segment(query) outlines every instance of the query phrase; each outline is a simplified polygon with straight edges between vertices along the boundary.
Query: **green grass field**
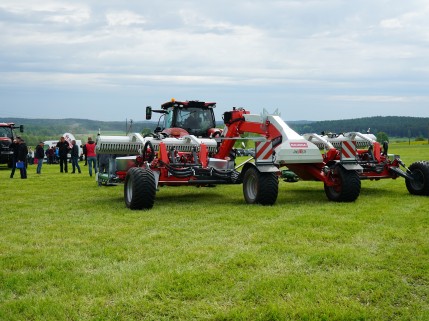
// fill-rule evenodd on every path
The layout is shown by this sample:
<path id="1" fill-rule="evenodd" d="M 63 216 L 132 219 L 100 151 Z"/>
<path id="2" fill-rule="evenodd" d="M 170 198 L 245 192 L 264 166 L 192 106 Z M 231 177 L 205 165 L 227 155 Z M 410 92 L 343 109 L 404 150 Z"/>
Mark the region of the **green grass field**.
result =
<path id="1" fill-rule="evenodd" d="M 10 170 L 0 168 L 1 209 L 0 242 L 0 320 L 321 320 L 429 320 L 429 198 L 409 195 L 403 180 L 363 181 L 361 194 L 356 202 L 344 204 L 328 202 L 320 182 L 280 183 L 278 200 L 274 206 L 266 207 L 245 204 L 241 185 L 220 186 L 213 188 L 179 187 L 164 187 L 158 192 L 154 208 L 149 211 L 131 211 L 125 208 L 122 186 L 98 187 L 83 165 L 83 174 L 60 174 L 58 165 L 43 165 L 42 175 L 35 175 L 35 166 L 30 166 L 27 180 L 9 178 Z M 407 165 L 418 160 L 429 160 L 429 144 L 392 144 L 389 152 L 400 154 Z"/>

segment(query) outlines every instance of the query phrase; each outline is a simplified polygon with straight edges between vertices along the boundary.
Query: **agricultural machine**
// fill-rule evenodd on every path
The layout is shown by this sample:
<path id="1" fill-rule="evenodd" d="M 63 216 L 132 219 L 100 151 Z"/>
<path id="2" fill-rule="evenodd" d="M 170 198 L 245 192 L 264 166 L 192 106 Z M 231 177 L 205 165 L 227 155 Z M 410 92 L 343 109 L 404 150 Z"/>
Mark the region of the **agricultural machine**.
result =
<path id="1" fill-rule="evenodd" d="M 6 164 L 10 168 L 12 167 L 13 155 L 13 151 L 11 147 L 12 142 L 16 137 L 15 129 L 19 128 L 20 132 L 24 131 L 24 125 L 19 126 L 15 126 L 15 123 L 0 123 L 0 164 Z"/>
<path id="2" fill-rule="evenodd" d="M 301 136 L 294 131 L 276 114 L 252 114 L 242 108 L 235 108 L 223 114 L 224 129 L 216 129 L 213 109 L 217 104 L 197 101 L 178 101 L 174 99 L 162 105 L 160 110 L 154 110 L 150 107 L 146 107 L 146 118 L 150 119 L 153 112 L 162 113 L 157 128 L 152 135 L 143 136 L 137 132 L 126 136 L 107 136 L 99 135 L 97 139 L 97 154 L 107 154 L 111 156 L 107 173 L 98 173 L 98 185 L 124 183 L 124 198 L 127 207 L 131 209 L 149 209 L 153 207 L 157 190 L 160 186 L 179 186 L 183 185 L 210 186 L 221 184 L 243 184 L 243 192 L 245 201 L 250 204 L 273 205 L 278 197 L 278 182 L 282 168 L 288 168 L 289 172 L 303 180 L 322 181 L 328 199 L 337 202 L 352 202 L 360 195 L 361 179 L 366 178 L 371 179 L 405 177 L 409 191 L 414 194 L 429 195 L 429 163 L 425 162 L 414 163 L 406 172 L 399 169 L 399 165 L 403 165 L 399 158 L 393 155 L 393 161 L 387 154 L 387 145 L 381 150 L 380 145 L 370 136 L 358 133 L 351 133 L 335 137 L 330 137 L 314 134 Z M 255 133 L 255 137 L 247 138 L 255 141 L 255 155 L 239 165 L 235 163 L 234 143 L 246 133 Z M 357 148 L 361 141 L 371 145 L 366 151 Z"/>

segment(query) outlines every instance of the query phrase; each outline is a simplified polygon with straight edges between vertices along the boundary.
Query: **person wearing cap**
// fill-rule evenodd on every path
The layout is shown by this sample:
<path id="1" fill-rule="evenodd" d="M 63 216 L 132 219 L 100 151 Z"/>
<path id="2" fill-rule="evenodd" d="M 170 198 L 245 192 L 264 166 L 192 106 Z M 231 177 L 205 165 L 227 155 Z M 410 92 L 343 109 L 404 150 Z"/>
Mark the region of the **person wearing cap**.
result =
<path id="1" fill-rule="evenodd" d="M 45 155 L 44 147 L 43 149 L 44 143 L 42 142 L 38 142 L 40 143 L 36 146 L 35 153 L 35 159 L 37 159 L 37 167 L 36 172 L 37 174 L 41 174 L 41 170 Z"/>

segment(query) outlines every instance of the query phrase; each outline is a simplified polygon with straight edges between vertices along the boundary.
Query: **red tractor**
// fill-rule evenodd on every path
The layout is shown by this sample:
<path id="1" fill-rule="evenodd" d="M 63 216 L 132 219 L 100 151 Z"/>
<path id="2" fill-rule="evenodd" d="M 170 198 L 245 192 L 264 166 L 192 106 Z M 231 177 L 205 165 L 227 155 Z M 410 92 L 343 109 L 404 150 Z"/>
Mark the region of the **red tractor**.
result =
<path id="1" fill-rule="evenodd" d="M 199 137 L 212 137 L 221 135 L 221 130 L 217 129 L 213 110 L 216 106 L 216 103 L 212 102 L 190 101 L 177 101 L 173 99 L 161 105 L 161 110 L 153 110 L 149 105 L 146 109 L 146 119 L 150 120 L 152 116 L 152 112 L 161 113 L 162 115 L 158 123 L 155 133 L 160 133 L 165 136 L 180 137 L 184 135 L 193 135 Z"/>
<path id="2" fill-rule="evenodd" d="M 111 159 L 108 173 L 98 174 L 98 184 L 124 182 L 124 197 L 126 206 L 132 209 L 149 209 L 153 207 L 158 187 L 183 185 L 210 186 L 220 184 L 242 184 L 245 201 L 250 204 L 271 205 L 275 203 L 278 193 L 278 179 L 281 175 L 281 168 L 286 167 L 302 179 L 323 182 L 328 199 L 339 202 L 350 202 L 356 200 L 360 193 L 361 184 L 360 180 L 366 169 L 356 156 L 347 158 L 325 138 L 315 135 L 304 137 L 294 131 L 276 114 L 270 115 L 265 112 L 261 115 L 251 114 L 243 108 L 234 108 L 223 115 L 225 127 L 222 131 L 215 128 L 213 109 L 216 104 L 196 101 L 177 101 L 173 100 L 162 105 L 162 109 L 153 111 L 163 113 L 163 127 L 158 127 L 154 134 L 146 137 L 136 133 L 125 136 L 99 136 L 97 140 L 97 153 L 113 155 Z M 236 166 L 233 150 L 234 143 L 246 133 L 253 133 L 259 136 L 250 138 L 255 141 L 255 156 Z M 410 169 L 407 179 L 416 182 L 414 186 L 421 186 L 422 194 L 429 193 L 429 174 L 426 162 L 424 168 L 418 174 Z M 187 125 L 186 122 L 193 115 L 198 115 L 199 125 Z M 146 111 L 148 119 L 151 115 L 153 110 L 149 107 Z M 318 147 L 322 144 L 325 150 L 322 154 Z M 352 136 L 343 141 L 353 141 Z"/>
<path id="3" fill-rule="evenodd" d="M 15 129 L 19 128 L 21 133 L 25 130 L 23 125 L 19 126 L 15 126 L 15 123 L 0 123 L 0 164 L 7 164 L 10 169 L 12 167 L 13 155 L 13 151 L 10 147 L 13 141 L 16 137 Z"/>

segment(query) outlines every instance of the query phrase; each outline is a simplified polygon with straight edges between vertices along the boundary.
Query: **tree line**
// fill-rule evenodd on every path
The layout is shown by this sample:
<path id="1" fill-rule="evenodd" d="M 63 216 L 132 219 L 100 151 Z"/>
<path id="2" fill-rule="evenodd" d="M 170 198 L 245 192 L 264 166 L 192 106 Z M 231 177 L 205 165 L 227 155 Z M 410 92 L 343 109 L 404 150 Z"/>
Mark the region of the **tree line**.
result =
<path id="1" fill-rule="evenodd" d="M 319 133 L 324 132 L 341 133 L 355 131 L 366 133 L 368 130 L 372 133 L 376 135 L 380 132 L 384 132 L 390 137 L 413 138 L 428 138 L 429 132 L 429 118 L 390 116 L 377 116 L 375 117 L 367 117 L 363 118 L 342 120 L 320 121 L 300 123 L 301 122 L 289 122 L 289 126 L 300 134 L 309 133 Z"/>
<path id="2" fill-rule="evenodd" d="M 100 131 L 105 134 L 124 135 L 128 132 L 150 133 L 157 127 L 157 122 L 153 121 L 140 121 L 136 122 L 126 121 L 99 121 L 84 119 L 38 119 L 16 118 L 0 118 L 0 122 L 13 122 L 17 125 L 24 125 L 25 129 L 23 134 L 21 134 L 30 146 L 35 145 L 40 141 L 57 139 L 66 132 L 71 133 L 78 139 L 86 141 L 88 135 L 95 136 Z M 429 134 L 429 118 L 413 117 L 385 116 L 387 117 L 378 116 L 353 119 L 324 121 L 292 121 L 286 122 L 291 128 L 300 134 L 309 133 L 318 133 L 325 132 L 340 133 L 353 131 L 357 131 L 365 133 L 369 130 L 372 134 L 384 133 L 389 137 L 416 138 L 420 137 L 427 139 Z M 224 126 L 222 122 L 217 122 L 217 125 L 220 129 Z"/>
<path id="3" fill-rule="evenodd" d="M 86 142 L 88 135 L 95 136 L 99 132 L 110 135 L 124 135 L 128 132 L 152 132 L 155 128 L 157 124 L 156 122 L 146 121 L 137 122 L 125 121 L 121 122 L 117 121 L 99 121 L 84 119 L 38 119 L 16 118 L 0 118 L 0 122 L 14 122 L 17 126 L 24 125 L 24 133 L 17 134 L 23 137 L 29 146 L 37 145 L 38 142 L 43 141 L 59 139 L 64 133 L 71 133 L 78 139 Z"/>

